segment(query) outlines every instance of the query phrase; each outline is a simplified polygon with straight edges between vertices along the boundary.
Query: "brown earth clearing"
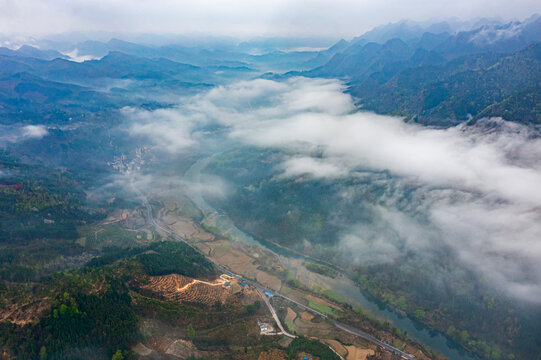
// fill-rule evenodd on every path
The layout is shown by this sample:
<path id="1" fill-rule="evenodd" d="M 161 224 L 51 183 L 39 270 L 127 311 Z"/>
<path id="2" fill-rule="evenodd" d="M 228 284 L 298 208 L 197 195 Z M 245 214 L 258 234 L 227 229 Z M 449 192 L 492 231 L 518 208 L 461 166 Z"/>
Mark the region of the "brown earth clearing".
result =
<path id="1" fill-rule="evenodd" d="M 261 271 L 257 273 L 256 280 L 260 283 L 266 287 L 274 290 L 277 291 L 281 288 L 281 280 L 277 277 L 269 274 L 262 271 Z"/>
<path id="2" fill-rule="evenodd" d="M 368 356 L 374 355 L 375 351 L 371 349 L 362 349 L 355 346 L 347 346 L 346 348 L 348 352 L 346 359 L 347 360 L 366 360 Z"/>
<path id="3" fill-rule="evenodd" d="M 314 315 L 305 311 L 301 313 L 301 317 L 304 321 L 309 322 L 314 318 Z"/>
<path id="4" fill-rule="evenodd" d="M 141 286 L 142 289 L 151 291 L 168 301 L 195 303 L 200 303 L 208 305 L 215 305 L 217 302 L 224 303 L 233 295 L 231 289 L 225 287 L 219 278 L 205 281 L 198 280 L 175 274 L 149 277 L 149 282 Z"/>
<path id="5" fill-rule="evenodd" d="M 287 353 L 284 351 L 277 349 L 271 349 L 271 350 L 260 353 L 258 360 L 286 360 L 287 358 Z"/>
<path id="6" fill-rule="evenodd" d="M 4 322 L 8 321 L 17 325 L 25 325 L 33 322 L 37 322 L 40 318 L 46 311 L 50 309 L 51 304 L 48 298 L 44 298 L 42 299 L 38 299 L 34 301 L 23 304 L 22 305 L 14 304 L 9 305 L 2 309 L 0 313 L 0 322 Z"/>
<path id="7" fill-rule="evenodd" d="M 344 358 L 348 355 L 348 351 L 346 347 L 336 340 L 326 339 L 322 339 L 320 340 L 328 345 L 341 356 Z"/>
<path id="8" fill-rule="evenodd" d="M 297 315 L 289 306 L 287 309 L 287 313 L 285 318 L 285 322 L 294 321 L 297 316 Z"/>

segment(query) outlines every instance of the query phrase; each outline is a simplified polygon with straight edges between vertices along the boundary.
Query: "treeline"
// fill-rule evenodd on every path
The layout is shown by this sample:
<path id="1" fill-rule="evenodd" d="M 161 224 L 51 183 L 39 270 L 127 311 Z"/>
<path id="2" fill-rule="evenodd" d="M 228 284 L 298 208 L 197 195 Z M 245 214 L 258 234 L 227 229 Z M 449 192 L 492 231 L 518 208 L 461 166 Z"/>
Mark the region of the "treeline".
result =
<path id="1" fill-rule="evenodd" d="M 400 310 L 419 321 L 439 330 L 466 349 L 482 358 L 495 360 L 504 359 L 512 360 L 516 358 L 513 349 L 521 349 L 513 343 L 519 334 L 519 320 L 513 308 L 507 304 L 485 294 L 474 297 L 465 295 L 474 292 L 465 288 L 465 285 L 457 284 L 458 289 L 446 289 L 450 295 L 446 297 L 440 294 L 433 289 L 431 284 L 425 282 L 421 287 L 422 277 L 394 271 L 390 267 L 374 266 L 360 269 L 353 276 L 361 287 L 393 308 Z M 411 292 L 403 291 L 402 283 L 407 283 L 418 291 L 414 297 Z M 488 326 L 490 331 L 479 331 Z M 432 291 L 432 300 L 427 295 Z M 386 280 L 393 275 L 393 281 Z M 477 293 L 482 294 L 481 290 L 477 289 Z M 444 318 L 442 313 L 447 314 Z M 462 290 L 462 294 L 457 293 Z"/>
<path id="2" fill-rule="evenodd" d="M 137 324 L 137 317 L 132 308 L 131 299 L 125 286 L 117 280 L 111 280 L 108 284 L 109 289 L 102 295 L 77 292 L 73 294 L 66 292 L 57 296 L 50 311 L 38 324 L 20 327 L 6 323 L 0 324 L 0 343 L 3 347 L 7 346 L 18 359 L 110 359 L 113 354 L 119 350 L 129 353 L 129 347 L 135 343 L 140 337 Z"/>
<path id="3" fill-rule="evenodd" d="M 327 266 L 310 262 L 304 262 L 303 264 L 307 270 L 316 273 L 329 277 L 334 278 L 338 275 L 338 271 L 335 270 Z"/>
<path id="4" fill-rule="evenodd" d="M 331 360 L 340 360 L 340 357 L 326 345 L 322 344 L 321 342 L 303 337 L 297 337 L 292 341 L 288 347 L 288 359 L 294 359 L 299 353 L 303 352 L 319 357 L 320 359 Z"/>
<path id="5" fill-rule="evenodd" d="M 0 168 L 5 169 L 6 175 L 0 180 L 0 244 L 26 244 L 35 239 L 63 239 L 72 240 L 77 238 L 77 225 L 94 222 L 103 219 L 107 214 L 100 208 L 91 208 L 86 205 L 86 196 L 71 173 L 38 166 L 20 164 L 3 152 L 0 156 Z"/>
<path id="6" fill-rule="evenodd" d="M 161 241 L 154 242 L 146 246 L 140 246 L 124 249 L 111 250 L 109 253 L 91 260 L 85 266 L 95 268 L 110 264 L 122 259 L 133 258 L 142 265 L 142 267 L 146 274 L 153 276 L 170 274 L 174 273 L 187 276 L 194 277 L 209 275 L 216 273 L 214 265 L 198 252 L 186 244 L 178 241 Z"/>
<path id="7" fill-rule="evenodd" d="M 467 55 L 448 61 L 438 55 L 434 58 L 429 51 L 416 58 L 412 57 L 410 65 L 400 68 L 408 62 L 395 63 L 396 66 L 387 66 L 369 75 L 351 81 L 350 93 L 355 97 L 365 110 L 369 110 L 384 114 L 407 116 L 419 122 L 437 125 L 451 125 L 468 120 L 470 116 L 477 118 L 484 116 L 503 116 L 505 119 L 525 124 L 530 123 L 539 124 L 541 120 L 539 105 L 533 102 L 540 97 L 534 92 L 538 90 L 541 73 L 541 43 L 535 43 L 515 53 L 487 53 Z M 353 76 L 358 74 L 347 74 Z"/>
<path id="8" fill-rule="evenodd" d="M 339 239 L 338 225 L 343 229 L 362 223 L 371 224 L 378 216 L 371 207 L 390 191 L 399 198 L 401 204 L 412 203 L 415 192 L 409 188 L 389 187 L 392 175 L 384 173 L 375 173 L 362 179 L 350 179 L 339 182 L 335 181 L 315 180 L 305 182 L 284 180 L 266 182 L 264 178 L 271 178 L 277 174 L 271 171 L 282 158 L 272 151 L 259 152 L 246 150 L 227 153 L 213 159 L 207 170 L 226 179 L 237 187 L 227 200 L 213 200 L 214 207 L 223 209 L 238 227 L 258 238 L 278 243 L 283 246 L 301 251 L 313 258 L 331 262 L 340 266 L 347 265 L 344 254 L 338 253 L 339 247 L 334 246 Z M 433 258 L 414 253 L 405 253 L 394 262 L 376 265 L 351 267 L 351 275 L 361 286 L 375 298 L 431 327 L 445 334 L 452 325 L 463 335 L 465 330 L 469 336 L 448 336 L 465 348 L 487 359 L 494 356 L 504 358 L 527 358 L 541 352 L 539 337 L 539 311 L 532 309 L 529 317 L 519 314 L 524 311 L 503 295 L 485 285 L 476 274 L 457 267 L 456 259 L 446 251 L 436 251 Z M 345 200 L 341 195 L 345 189 L 351 189 L 352 198 Z M 305 264 L 310 271 L 325 272 L 320 268 Z M 310 245 L 306 244 L 302 239 L 310 239 Z M 445 278 L 453 279 L 453 281 L 438 281 Z M 300 286 L 290 279 L 292 286 Z M 333 214 L 327 212 L 331 207 Z M 530 102 L 535 102 L 535 95 Z"/>
<path id="9" fill-rule="evenodd" d="M 180 242 L 165 241 L 163 242 L 155 242 L 148 246 L 146 252 L 136 256 L 136 258 L 142 265 L 146 274 L 154 276 L 174 273 L 191 277 L 196 277 L 205 275 L 216 274 L 215 266 L 202 255 L 189 246 Z"/>

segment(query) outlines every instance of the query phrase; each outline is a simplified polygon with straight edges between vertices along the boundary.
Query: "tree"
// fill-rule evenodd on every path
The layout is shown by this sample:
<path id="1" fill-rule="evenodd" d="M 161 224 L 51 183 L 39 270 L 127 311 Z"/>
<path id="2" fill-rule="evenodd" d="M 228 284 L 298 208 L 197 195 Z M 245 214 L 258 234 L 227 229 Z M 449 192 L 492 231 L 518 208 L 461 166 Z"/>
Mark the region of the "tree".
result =
<path id="1" fill-rule="evenodd" d="M 195 335 L 195 330 L 192 325 L 193 324 L 189 324 L 187 328 L 187 335 L 189 339 L 194 339 L 196 334 Z"/>
<path id="2" fill-rule="evenodd" d="M 41 346 L 39 353 L 39 359 L 41 360 L 45 360 L 47 357 L 47 351 L 45 346 Z"/>
<path id="3" fill-rule="evenodd" d="M 467 342 L 469 338 L 469 334 L 468 331 L 464 330 L 462 330 L 459 335 L 460 340 L 462 343 L 466 343 Z"/>
<path id="4" fill-rule="evenodd" d="M 116 351 L 114 355 L 113 355 L 111 360 L 124 360 L 124 357 L 121 350 L 120 349 Z"/>

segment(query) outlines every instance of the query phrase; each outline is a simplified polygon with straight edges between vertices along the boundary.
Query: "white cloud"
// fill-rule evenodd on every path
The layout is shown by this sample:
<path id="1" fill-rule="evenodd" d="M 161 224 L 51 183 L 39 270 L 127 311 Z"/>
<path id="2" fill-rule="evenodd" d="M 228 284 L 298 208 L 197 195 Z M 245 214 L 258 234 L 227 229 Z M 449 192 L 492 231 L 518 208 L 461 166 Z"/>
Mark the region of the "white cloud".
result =
<path id="1" fill-rule="evenodd" d="M 76 48 L 71 51 L 63 54 L 69 56 L 69 60 L 71 61 L 78 62 L 82 62 L 92 60 L 98 60 L 101 58 L 90 55 L 79 55 L 79 50 Z"/>
<path id="2" fill-rule="evenodd" d="M 46 127 L 42 125 L 27 125 L 22 128 L 21 135 L 24 138 L 34 138 L 39 139 L 47 135 L 48 131 Z"/>
<path id="3" fill-rule="evenodd" d="M 496 119 L 487 120 L 476 127 L 459 126 L 448 129 L 437 129 L 404 123 L 402 119 L 354 111 L 352 99 L 344 91 L 343 85 L 333 80 L 296 78 L 283 82 L 264 80 L 246 81 L 215 89 L 185 100 L 177 108 L 135 114 L 136 122 L 131 133 L 148 135 L 166 151 L 177 152 L 195 144 L 201 128 L 212 124 L 220 126 L 231 141 L 258 147 L 281 149 L 286 159 L 279 165 L 280 177 L 306 181 L 317 178 L 329 181 L 372 175 L 384 171 L 393 175 L 388 179 L 378 180 L 383 186 L 413 192 L 412 199 L 390 192 L 379 197 L 381 204 L 372 206 L 370 220 L 344 229 L 341 244 L 356 262 L 393 261 L 401 254 L 411 251 L 426 253 L 445 246 L 452 250 L 461 262 L 516 297 L 537 301 L 541 296 L 541 189 L 541 140 L 526 127 Z"/>
<path id="4" fill-rule="evenodd" d="M 282 175 L 284 177 L 296 177 L 306 175 L 315 178 L 336 178 L 345 176 L 348 172 L 346 167 L 323 161 L 319 159 L 308 157 L 296 157 L 288 160 L 283 163 L 284 171 Z"/>
<path id="5" fill-rule="evenodd" d="M 31 139 L 40 139 L 47 135 L 48 135 L 48 129 L 43 125 L 28 125 L 26 126 L 0 126 L 0 144 L 5 143 L 15 143 Z"/>
<path id="6" fill-rule="evenodd" d="M 189 117 L 183 116 L 180 112 L 170 109 L 161 109 L 153 111 L 139 110 L 131 108 L 125 108 L 122 113 L 133 121 L 129 130 L 131 135 L 145 136 L 155 140 L 156 145 L 170 152 L 177 152 L 193 145 L 194 141 L 191 136 L 191 132 L 193 128 L 193 122 Z"/>
<path id="7" fill-rule="evenodd" d="M 459 0 L 451 2 L 440 0 L 428 2 L 424 0 L 367 0 L 363 1 L 349 0 L 312 0 L 308 1 L 264 0 L 257 1 L 241 0 L 222 1 L 216 0 L 183 1 L 171 0 L 156 0 L 151 2 L 139 0 L 72 0 L 68 2 L 57 0 L 0 0 L 0 32 L 8 33 L 13 32 L 29 34 L 47 34 L 71 31 L 153 32 L 166 33 L 205 33 L 219 35 L 230 35 L 253 36 L 278 34 L 287 36 L 312 35 L 353 36 L 358 35 L 374 26 L 407 18 L 422 20 L 437 17 L 516 17 L 523 18 L 541 10 L 540 2 L 533 0 L 517 0 L 511 3 L 503 0 Z"/>

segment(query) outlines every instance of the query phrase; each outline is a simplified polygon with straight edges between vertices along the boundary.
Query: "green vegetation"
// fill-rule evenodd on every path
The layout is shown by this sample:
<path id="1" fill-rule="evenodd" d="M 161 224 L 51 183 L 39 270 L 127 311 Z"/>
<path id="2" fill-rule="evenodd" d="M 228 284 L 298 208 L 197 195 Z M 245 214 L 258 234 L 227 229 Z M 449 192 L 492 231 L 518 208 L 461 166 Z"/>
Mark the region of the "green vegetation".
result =
<path id="1" fill-rule="evenodd" d="M 80 224 L 105 218 L 104 212 L 97 209 L 92 209 L 84 205 L 84 194 L 76 185 L 76 181 L 70 173 L 51 170 L 43 167 L 18 164 L 11 157 L 0 155 L 0 168 L 7 169 L 10 175 L 0 180 L 0 244 L 24 244 L 38 238 L 74 240 L 78 236 L 76 228 Z"/>
<path id="2" fill-rule="evenodd" d="M 148 242 L 153 239 L 147 240 L 147 231 L 127 230 L 117 223 L 112 224 L 103 224 L 98 227 L 94 226 L 85 226 L 79 227 L 78 232 L 80 237 L 85 239 L 85 247 L 92 248 L 98 250 L 104 250 L 108 251 L 111 248 L 124 248 Z"/>
<path id="3" fill-rule="evenodd" d="M 111 359 L 112 360 L 124 360 L 125 358 L 121 350 L 117 350 L 113 355 Z"/>
<path id="4" fill-rule="evenodd" d="M 196 277 L 216 274 L 213 265 L 190 247 L 178 242 L 157 242 L 156 232 L 147 238 L 142 215 L 129 225 L 101 223 L 112 210 L 139 208 L 139 199 L 125 195 L 125 185 L 117 185 L 108 163 L 125 154 L 130 162 L 135 148 L 147 145 L 141 138 L 127 137 L 119 125 L 123 115 L 117 110 L 126 106 L 151 110 L 172 106 L 133 93 L 144 94 L 148 87 L 191 93 L 194 88 L 207 89 L 220 78 L 214 68 L 184 66 L 175 62 L 131 56 L 116 52 L 92 62 L 43 61 L 25 57 L 1 56 L 0 91 L 0 310 L 21 307 L 21 312 L 36 312 L 41 320 L 24 326 L 6 322 L 0 324 L 0 350 L 21 359 L 91 358 L 108 359 L 131 359 L 128 347 L 140 338 L 136 322 L 144 316 L 176 323 L 199 346 L 227 353 L 240 343 L 257 348 L 258 336 L 241 339 L 261 305 L 257 303 L 232 307 L 220 304 L 212 307 L 171 303 L 139 294 L 138 281 L 146 275 L 180 274 Z M 465 348 L 487 359 L 535 358 L 541 351 L 541 317 L 538 307 L 518 306 L 496 290 L 488 288 L 485 280 L 457 266 L 457 257 L 443 245 L 430 258 L 409 253 L 399 244 L 396 258 L 382 263 L 367 257 L 349 266 L 335 245 L 340 244 L 345 232 L 361 224 L 377 223 L 373 209 L 390 204 L 384 201 L 395 199 L 391 207 L 404 212 L 416 200 L 412 186 L 390 181 L 391 175 L 384 171 L 347 179 L 293 181 L 277 175 L 283 160 L 292 156 L 273 149 L 240 148 L 214 156 L 208 168 L 234 187 L 229 197 L 212 199 L 214 205 L 225 211 L 239 227 L 281 251 L 283 246 L 337 266 L 353 277 L 367 294 L 445 334 Z M 364 109 L 403 116 L 414 122 L 446 126 L 464 122 L 472 124 L 489 115 L 536 126 L 541 123 L 541 45 L 537 43 L 518 51 L 486 53 L 448 52 L 414 49 L 413 42 L 392 41 L 386 44 L 359 44 L 342 53 L 334 53 L 330 62 L 305 75 L 347 78 L 348 90 Z M 146 162 L 147 170 L 165 169 L 168 176 L 182 173 L 201 155 L 193 153 L 175 161 L 175 165 Z M 120 91 L 94 92 L 97 78 L 136 79 Z M 44 138 L 15 139 L 25 125 L 43 125 L 48 131 Z M 333 278 L 339 272 L 316 261 L 303 264 L 310 271 Z M 171 211 L 201 220 L 204 215 L 185 198 L 186 205 Z M 309 306 L 325 314 L 347 318 L 348 309 L 344 313 L 307 299 Z M 387 328 L 399 335 L 399 331 L 360 314 L 366 329 Z M 338 303 L 341 299 L 330 291 L 315 286 L 310 290 Z M 232 68 L 225 72 L 230 79 L 246 71 Z M 203 225 L 207 231 L 226 237 L 217 227 Z M 296 347 L 318 347 L 304 340 L 298 340 Z M 292 286 L 302 287 L 296 279 L 287 279 Z"/>
<path id="5" fill-rule="evenodd" d="M 332 316 L 336 318 L 340 318 L 343 314 L 338 310 L 326 305 L 320 304 L 308 298 L 304 299 L 308 302 L 307 306 L 313 309 L 326 315 Z"/>
<path id="6" fill-rule="evenodd" d="M 320 286 L 314 285 L 312 289 L 313 292 L 322 296 L 337 303 L 341 303 L 344 301 L 343 300 L 340 296 L 336 295 L 333 291 L 321 288 Z"/>
<path id="7" fill-rule="evenodd" d="M 252 304 L 250 304 L 246 305 L 246 312 L 248 315 L 252 315 L 256 313 L 261 307 L 261 302 L 258 300 L 257 300 Z"/>
<path id="8" fill-rule="evenodd" d="M 108 283 L 108 290 L 102 294 L 89 294 L 77 291 L 73 293 L 64 292 L 57 295 L 54 300 L 50 311 L 35 325 L 24 327 L 6 324 L 0 324 L 0 346 L 10 349 L 20 359 L 34 358 L 47 359 L 65 358 L 68 353 L 77 358 L 84 358 L 86 351 L 94 348 L 95 358 L 101 358 L 107 354 L 111 355 L 118 349 L 126 349 L 139 338 L 137 317 L 132 308 L 131 299 L 125 286 L 112 278 Z"/>
<path id="9" fill-rule="evenodd" d="M 297 329 L 293 321 L 287 321 L 283 322 L 285 323 L 287 330 L 293 333 L 296 333 L 297 331 Z"/>
<path id="10" fill-rule="evenodd" d="M 193 324 L 189 324 L 187 328 L 187 335 L 189 339 L 194 339 L 196 334 L 195 331 L 195 330 L 192 325 Z"/>
<path id="11" fill-rule="evenodd" d="M 500 116 L 507 120 L 524 123 L 541 124 L 541 87 L 535 87 L 533 88 L 527 89 L 514 94 L 497 103 L 491 105 L 486 108 L 477 115 L 476 120 L 484 117 L 493 117 Z"/>
<path id="12" fill-rule="evenodd" d="M 205 257 L 184 243 L 178 242 L 164 241 L 166 242 L 155 242 L 148 246 L 146 252 L 137 256 L 137 260 L 142 264 L 146 273 L 150 275 L 165 275 L 175 273 L 192 277 L 198 277 L 204 275 L 216 274 L 216 271 L 213 264 L 208 261 Z"/>
<path id="13" fill-rule="evenodd" d="M 370 223 L 374 218 L 373 209 L 390 190 L 398 200 L 393 206 L 400 203 L 405 206 L 415 201 L 412 189 L 393 182 L 393 187 L 388 187 L 392 175 L 385 173 L 373 173 L 362 179 L 351 179 L 331 182 L 323 180 L 297 181 L 276 178 L 276 166 L 283 158 L 274 151 L 254 149 L 224 153 L 209 165 L 207 170 L 226 179 L 229 183 L 238 185 L 226 201 L 214 200 L 214 206 L 227 212 L 237 226 L 262 241 L 300 251 L 314 258 L 345 267 L 347 255 L 339 253 L 334 245 L 339 241 L 341 232 L 337 228 L 347 229 L 361 223 Z M 514 354 L 519 359 L 519 352 L 536 353 L 538 349 L 541 319 L 535 309 L 525 311 L 488 286 L 474 273 L 457 268 L 457 261 L 448 251 L 434 252 L 432 258 L 410 253 L 404 253 L 391 263 L 362 266 L 351 266 L 344 269 L 363 289 L 375 298 L 396 309 L 443 333 L 452 325 L 468 332 L 468 341 L 463 341 L 458 337 L 448 335 L 465 348 L 483 357 L 488 353 L 484 344 L 491 348 L 496 343 L 503 357 Z M 313 213 L 323 214 L 323 228 L 317 231 L 313 224 Z M 454 282 L 437 285 L 433 279 L 452 278 Z M 321 288 L 308 289 L 334 300 L 333 294 L 325 294 Z M 301 284 L 290 277 L 287 283 L 301 289 Z M 352 196 L 346 199 L 341 195 L 345 190 Z M 245 189 L 250 184 L 254 184 L 250 192 Z M 309 238 L 311 247 L 302 241 Z M 318 309 L 324 313 L 330 309 Z M 284 250 L 275 246 L 278 252 Z"/>
<path id="14" fill-rule="evenodd" d="M 77 243 L 79 226 L 105 219 L 106 209 L 87 205 L 85 201 L 85 195 L 72 173 L 46 168 L 41 166 L 21 164 L 7 154 L 0 151 L 0 169 L 7 174 L 0 179 L 0 279 L 12 281 L 25 281 L 36 280 L 40 276 L 68 267 L 83 264 L 84 247 Z"/>
<path id="15" fill-rule="evenodd" d="M 445 63 L 412 66 L 397 72 L 394 68 L 384 69 L 360 81 L 353 86 L 351 92 L 359 98 L 365 109 L 387 114 L 404 115 L 423 123 L 449 125 L 468 120 L 469 116 L 479 118 L 485 116 L 502 116 L 507 120 L 528 123 L 541 124 L 539 104 L 538 80 L 541 76 L 541 45 L 537 43 L 513 54 L 483 54 L 466 56 Z"/>
<path id="16" fill-rule="evenodd" d="M 292 359 L 299 353 L 303 352 L 319 357 L 320 359 L 331 360 L 338 360 L 340 359 L 328 346 L 321 343 L 321 342 L 303 337 L 297 337 L 292 341 L 288 347 L 288 359 Z"/>
<path id="17" fill-rule="evenodd" d="M 52 354 L 77 346 L 102 345 L 110 352 L 120 348 L 125 348 L 138 339 L 137 318 L 131 307 L 131 300 L 126 288 L 118 282 L 112 281 L 110 289 L 103 296 L 80 294 L 76 294 L 72 297 L 65 293 L 58 299 L 49 316 L 41 322 L 47 334 L 40 339 Z"/>
<path id="18" fill-rule="evenodd" d="M 492 327 L 490 333 L 501 338 L 516 338 L 519 332 L 518 325 L 519 320 L 514 309 L 504 302 L 496 302 L 495 298 L 485 296 L 478 299 L 472 299 L 464 293 L 451 299 L 441 299 L 441 303 L 436 304 L 417 298 L 412 299 L 411 295 L 403 291 L 398 292 L 402 295 L 397 295 L 381 280 L 377 280 L 373 273 L 368 276 L 357 274 L 357 280 L 363 288 L 380 298 L 392 307 L 406 312 L 420 321 L 432 327 L 442 329 L 448 336 L 468 350 L 485 358 L 490 358 L 510 359 L 516 357 L 510 349 L 503 351 L 501 346 L 494 341 L 494 337 L 490 339 L 480 331 L 477 324 L 485 324 L 490 323 Z M 442 312 L 453 313 L 453 318 L 445 318 L 441 316 Z M 459 330 L 456 326 L 457 321 L 468 325 Z M 536 337 L 532 334 L 527 334 L 526 337 Z M 458 309 L 468 309 L 467 313 Z M 465 329 L 476 329 L 471 332 Z M 522 341 L 529 341 L 527 338 Z M 498 357 L 493 356 L 498 353 Z M 423 308 L 418 307 L 422 304 Z M 492 314 L 490 318 L 488 314 Z"/>
<path id="19" fill-rule="evenodd" d="M 337 276 L 338 272 L 335 270 L 327 266 L 321 264 L 317 264 L 312 262 L 304 262 L 303 264 L 307 270 L 316 273 L 329 277 L 333 278 Z"/>

